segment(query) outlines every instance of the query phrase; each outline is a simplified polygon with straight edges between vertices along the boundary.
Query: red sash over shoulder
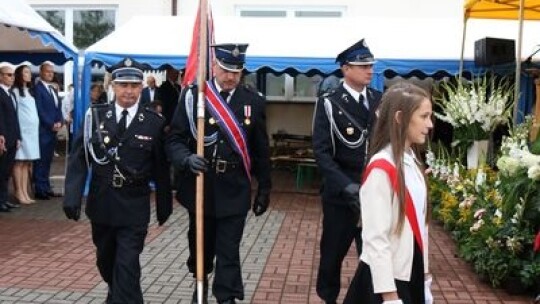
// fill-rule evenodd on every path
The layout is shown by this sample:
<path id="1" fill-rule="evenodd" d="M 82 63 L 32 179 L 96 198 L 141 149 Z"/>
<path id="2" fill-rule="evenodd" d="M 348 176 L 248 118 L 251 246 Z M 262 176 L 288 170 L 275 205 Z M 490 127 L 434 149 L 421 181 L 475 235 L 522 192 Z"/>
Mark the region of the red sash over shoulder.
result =
<path id="1" fill-rule="evenodd" d="M 406 190 L 405 197 L 405 208 L 406 216 L 413 232 L 415 239 L 421 250 L 423 253 L 423 243 L 416 214 L 415 207 L 413 203 L 412 198 L 408 190 Z M 366 169 L 364 175 L 363 181 L 365 181 L 369 175 L 372 170 L 376 168 L 385 171 L 391 181 L 393 190 L 397 193 L 398 192 L 397 173 L 395 166 L 388 161 L 384 159 L 377 159 L 370 163 Z"/>
<path id="2" fill-rule="evenodd" d="M 241 127 L 234 114 L 228 105 L 226 101 L 224 101 L 217 91 L 212 81 L 206 81 L 205 94 L 209 110 L 212 115 L 217 118 L 217 123 L 221 129 L 226 135 L 234 150 L 241 156 L 247 176 L 251 181 L 251 162 L 248 149 L 246 137 L 244 131 Z"/>

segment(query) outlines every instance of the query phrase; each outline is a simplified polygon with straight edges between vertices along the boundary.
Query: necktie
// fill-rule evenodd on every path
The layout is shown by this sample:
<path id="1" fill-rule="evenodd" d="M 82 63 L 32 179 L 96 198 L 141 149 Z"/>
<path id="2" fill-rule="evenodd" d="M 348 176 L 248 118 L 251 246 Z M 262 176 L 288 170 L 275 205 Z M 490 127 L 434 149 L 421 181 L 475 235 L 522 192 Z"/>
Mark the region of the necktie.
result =
<path id="1" fill-rule="evenodd" d="M 118 137 L 121 137 L 125 131 L 126 130 L 127 118 L 128 111 L 125 108 L 122 112 L 122 116 L 118 123 Z"/>
<path id="2" fill-rule="evenodd" d="M 17 104 L 15 95 L 14 95 L 13 91 L 9 91 L 9 94 L 12 100 L 13 105 L 16 110 L 17 110 Z"/>
<path id="3" fill-rule="evenodd" d="M 50 93 L 54 100 L 56 106 L 58 106 L 58 101 L 55 89 L 54 88 L 52 85 L 48 85 Z"/>
<path id="4" fill-rule="evenodd" d="M 220 93 L 219 93 L 221 97 L 222 97 L 224 101 L 228 102 L 229 92 L 225 91 L 220 91 Z"/>
<path id="5" fill-rule="evenodd" d="M 369 110 L 369 103 L 366 98 L 365 98 L 363 94 L 360 94 L 359 97 L 359 103 L 363 104 L 366 108 L 367 109 Z"/>

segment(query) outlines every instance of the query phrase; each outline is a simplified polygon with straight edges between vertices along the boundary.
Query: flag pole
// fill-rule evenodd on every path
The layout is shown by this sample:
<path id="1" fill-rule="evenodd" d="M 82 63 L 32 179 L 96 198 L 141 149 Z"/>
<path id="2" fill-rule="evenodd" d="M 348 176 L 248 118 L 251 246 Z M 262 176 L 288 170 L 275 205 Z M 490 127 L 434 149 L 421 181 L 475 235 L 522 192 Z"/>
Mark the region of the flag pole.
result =
<path id="1" fill-rule="evenodd" d="M 199 27 L 200 33 L 198 51 L 198 61 L 199 59 L 197 80 L 198 86 L 197 113 L 197 155 L 204 157 L 204 145 L 205 105 L 205 98 L 204 91 L 206 83 L 207 47 L 207 17 L 208 7 L 207 0 L 200 0 L 199 7 Z M 196 178 L 196 262 L 197 300 L 198 304 L 203 304 L 204 276 L 204 205 L 204 173 L 199 173 Z"/>

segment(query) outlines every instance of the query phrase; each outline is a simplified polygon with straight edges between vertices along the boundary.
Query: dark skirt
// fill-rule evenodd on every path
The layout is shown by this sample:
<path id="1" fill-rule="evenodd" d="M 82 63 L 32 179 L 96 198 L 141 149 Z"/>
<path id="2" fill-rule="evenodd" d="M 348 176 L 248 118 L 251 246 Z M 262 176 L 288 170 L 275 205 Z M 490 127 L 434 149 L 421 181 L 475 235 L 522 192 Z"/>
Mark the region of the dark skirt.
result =
<path id="1" fill-rule="evenodd" d="M 409 281 L 405 281 L 395 280 L 397 291 L 400 298 L 404 304 L 425 304 L 424 285 L 424 271 L 423 258 L 419 247 L 415 241 L 413 262 L 411 276 Z M 374 293 L 371 271 L 369 265 L 360 261 L 354 277 L 345 297 L 344 304 L 382 304 L 382 295 Z"/>

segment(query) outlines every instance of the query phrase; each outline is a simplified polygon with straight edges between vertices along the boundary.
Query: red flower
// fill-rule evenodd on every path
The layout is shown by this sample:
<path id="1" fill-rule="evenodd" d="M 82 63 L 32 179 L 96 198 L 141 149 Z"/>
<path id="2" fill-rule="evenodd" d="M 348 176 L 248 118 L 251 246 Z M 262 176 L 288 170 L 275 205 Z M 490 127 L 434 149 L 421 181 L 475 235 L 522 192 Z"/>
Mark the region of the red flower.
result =
<path id="1" fill-rule="evenodd" d="M 540 232 L 539 230 L 535 238 L 534 245 L 534 251 L 535 253 L 540 251 Z"/>

